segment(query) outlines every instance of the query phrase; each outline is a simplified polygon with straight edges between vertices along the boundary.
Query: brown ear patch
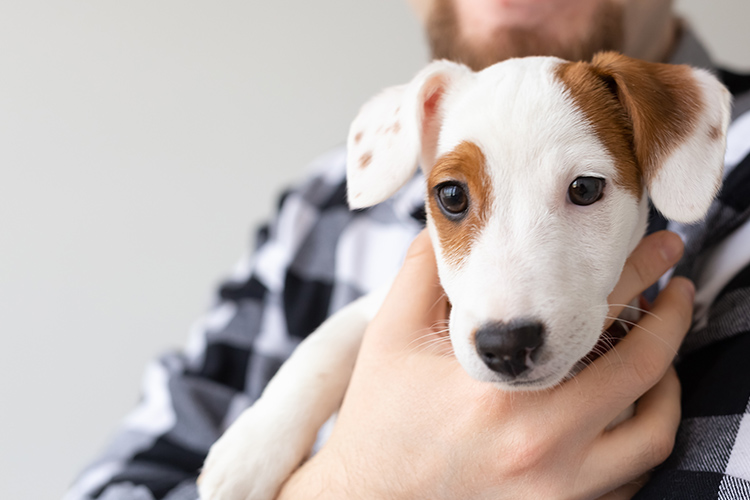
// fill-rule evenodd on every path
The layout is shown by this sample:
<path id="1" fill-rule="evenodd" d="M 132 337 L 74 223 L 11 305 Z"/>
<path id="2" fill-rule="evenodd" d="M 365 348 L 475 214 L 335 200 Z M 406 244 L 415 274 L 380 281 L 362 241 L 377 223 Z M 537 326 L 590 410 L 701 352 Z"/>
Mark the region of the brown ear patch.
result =
<path id="1" fill-rule="evenodd" d="M 579 62 L 559 64 L 555 75 L 566 87 L 575 104 L 584 114 L 592 126 L 597 136 L 615 162 L 618 175 L 614 182 L 632 193 L 636 198 L 640 199 L 643 187 L 641 177 L 632 146 L 632 126 L 623 108 L 612 93 L 606 82 L 597 76 L 588 63 Z"/>
<path id="2" fill-rule="evenodd" d="M 428 216 L 434 224 L 439 237 L 441 249 L 447 261 L 459 266 L 468 255 L 475 237 L 485 225 L 491 212 L 489 204 L 492 197 L 492 184 L 487 168 L 485 155 L 477 145 L 468 141 L 464 141 L 451 151 L 439 157 L 430 171 L 427 181 L 427 208 Z M 469 199 L 467 213 L 461 220 L 452 220 L 443 213 L 436 198 L 436 186 L 448 181 L 456 181 L 467 187 Z"/>
<path id="3" fill-rule="evenodd" d="M 694 132 L 703 107 L 701 92 L 691 74 L 691 68 L 687 66 L 651 63 L 630 58 L 611 52 L 597 54 L 590 63 L 562 63 L 557 70 L 557 77 L 565 84 L 574 100 L 590 120 L 599 137 L 615 159 L 621 178 L 618 182 L 630 190 L 641 192 L 642 181 L 649 183 L 672 152 L 689 138 Z M 630 155 L 623 155 L 621 142 L 616 137 L 619 132 L 624 132 L 629 143 Z M 632 169 L 630 158 L 634 158 L 636 168 Z"/>

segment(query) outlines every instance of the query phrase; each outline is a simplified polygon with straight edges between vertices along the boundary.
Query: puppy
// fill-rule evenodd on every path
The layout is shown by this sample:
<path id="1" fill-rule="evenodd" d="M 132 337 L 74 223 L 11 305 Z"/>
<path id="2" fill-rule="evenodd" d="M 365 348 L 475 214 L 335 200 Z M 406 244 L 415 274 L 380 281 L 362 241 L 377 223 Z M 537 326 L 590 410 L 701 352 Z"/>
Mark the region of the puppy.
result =
<path id="1" fill-rule="evenodd" d="M 617 281 L 625 261 L 647 229 L 648 197 L 666 218 L 688 224 L 703 217 L 720 187 L 730 107 L 730 93 L 709 72 L 684 66 L 649 63 L 603 52 L 588 63 L 541 57 L 507 60 L 479 72 L 449 61 L 432 62 L 407 85 L 387 89 L 364 106 L 351 126 L 348 142 L 348 195 L 351 208 L 365 208 L 386 200 L 412 177 L 420 164 L 426 181 L 427 226 L 436 254 L 440 281 L 452 305 L 449 328 L 455 356 L 470 376 L 508 390 L 539 390 L 556 385 L 569 375 L 599 340 L 607 311 L 607 297 Z M 385 291 L 361 298 L 332 317 L 303 342 L 270 383 L 260 399 L 236 421 L 210 451 L 199 485 L 202 500 L 270 499 L 310 451 L 320 426 L 336 411 L 346 389 L 363 331 L 385 295 Z"/>

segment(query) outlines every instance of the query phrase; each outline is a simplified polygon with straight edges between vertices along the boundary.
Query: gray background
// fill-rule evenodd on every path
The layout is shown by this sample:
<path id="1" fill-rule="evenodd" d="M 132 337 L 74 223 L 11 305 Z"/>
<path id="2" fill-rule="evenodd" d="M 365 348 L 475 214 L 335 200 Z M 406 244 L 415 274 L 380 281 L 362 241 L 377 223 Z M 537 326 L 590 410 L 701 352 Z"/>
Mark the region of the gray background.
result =
<path id="1" fill-rule="evenodd" d="M 137 402 L 140 376 L 147 362 L 159 352 L 182 346 L 191 324 L 207 306 L 213 286 L 249 246 L 252 226 L 271 212 L 277 191 L 297 178 L 312 158 L 344 140 L 348 124 L 360 104 L 380 88 L 408 80 L 427 59 L 418 23 L 403 0 L 356 1 L 334 0 L 278 0 L 274 2 L 170 0 L 28 0 L 0 5 L 0 379 L 0 499 L 58 498 L 78 470 L 102 447 L 120 419 Z M 685 0 L 677 2 L 720 61 L 742 68 L 750 67 L 747 0 Z"/>

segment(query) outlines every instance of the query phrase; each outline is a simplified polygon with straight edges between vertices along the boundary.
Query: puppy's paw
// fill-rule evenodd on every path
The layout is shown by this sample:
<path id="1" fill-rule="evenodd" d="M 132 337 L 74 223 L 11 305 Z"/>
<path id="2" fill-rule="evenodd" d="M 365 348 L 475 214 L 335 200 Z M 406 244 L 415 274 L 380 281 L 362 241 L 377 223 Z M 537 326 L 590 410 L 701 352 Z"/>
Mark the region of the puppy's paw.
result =
<path id="1" fill-rule="evenodd" d="M 297 467 L 307 454 L 306 443 L 299 438 L 299 431 L 291 428 L 294 423 L 281 420 L 272 413 L 261 411 L 261 408 L 252 407 L 244 412 L 238 419 L 210 449 L 201 475 L 198 480 L 198 488 L 201 500 L 274 500 L 282 484 Z"/>

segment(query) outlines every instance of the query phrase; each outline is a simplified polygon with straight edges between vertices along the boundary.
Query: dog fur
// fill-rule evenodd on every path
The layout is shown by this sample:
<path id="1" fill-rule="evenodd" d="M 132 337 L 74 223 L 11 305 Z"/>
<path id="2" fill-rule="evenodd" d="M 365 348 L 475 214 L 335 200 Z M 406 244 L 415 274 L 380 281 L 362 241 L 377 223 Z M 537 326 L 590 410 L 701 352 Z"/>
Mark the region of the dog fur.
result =
<path id="1" fill-rule="evenodd" d="M 472 377 L 507 390 L 537 390 L 551 387 L 568 377 L 599 340 L 607 311 L 607 297 L 616 283 L 626 259 L 646 231 L 649 199 L 668 219 L 690 223 L 704 216 L 720 187 L 730 107 L 730 94 L 713 75 L 700 69 L 638 61 L 613 53 L 602 53 L 589 62 L 570 62 L 548 57 L 511 59 L 478 72 L 449 61 L 432 62 L 407 85 L 389 88 L 367 103 L 353 122 L 348 141 L 347 181 L 351 208 L 365 208 L 386 200 L 410 179 L 421 165 L 426 181 L 427 226 L 436 254 L 440 281 L 451 302 L 450 337 L 457 360 Z M 310 451 L 320 426 L 338 409 L 350 376 L 363 331 L 384 298 L 386 290 L 359 299 L 332 317 L 300 345 L 252 407 L 246 410 L 211 449 L 198 487 L 203 500 L 270 499 Z M 543 342 L 525 360 L 521 373 L 502 373 L 490 368 L 475 346 L 477 332 L 488 324 L 509 324 L 530 319 L 543 326 Z M 604 181 L 601 199 L 584 207 L 571 202 L 568 191 L 574 180 L 593 177 Z M 469 202 L 459 219 L 441 208 L 438 192 L 447 182 L 461 186 Z"/>

